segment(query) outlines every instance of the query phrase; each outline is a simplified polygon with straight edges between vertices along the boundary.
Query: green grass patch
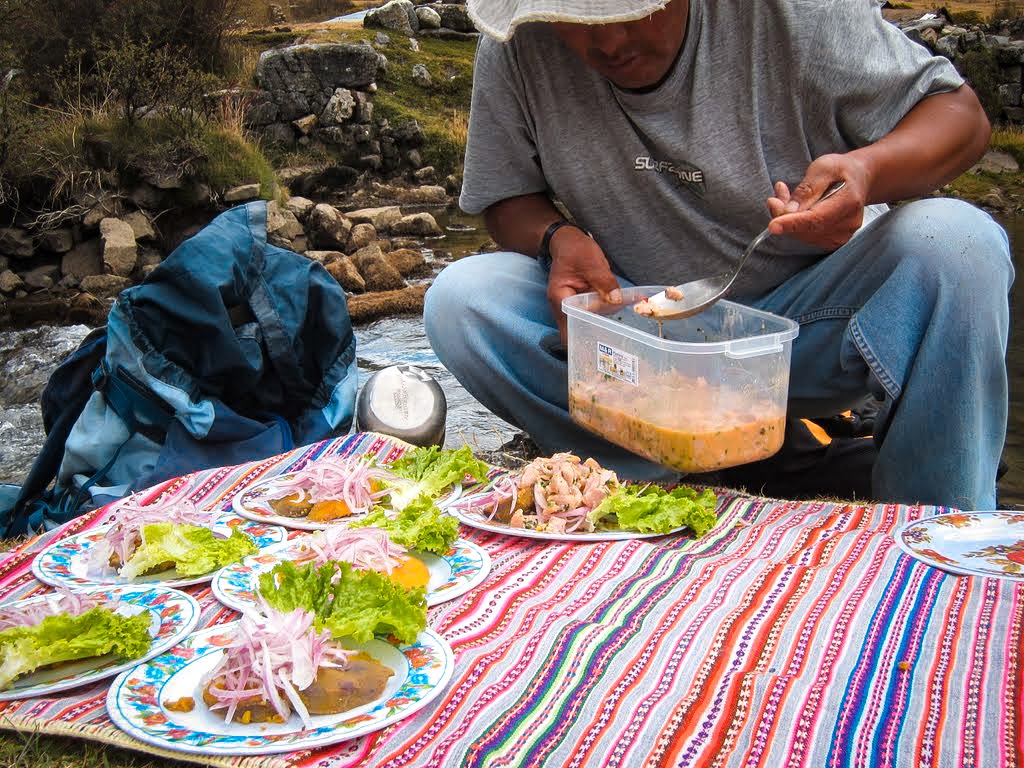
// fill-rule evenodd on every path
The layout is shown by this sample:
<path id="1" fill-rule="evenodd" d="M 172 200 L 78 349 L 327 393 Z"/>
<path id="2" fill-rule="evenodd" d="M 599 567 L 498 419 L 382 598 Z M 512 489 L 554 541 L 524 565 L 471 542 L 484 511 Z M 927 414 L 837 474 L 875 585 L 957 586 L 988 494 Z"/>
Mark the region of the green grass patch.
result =
<path id="1" fill-rule="evenodd" d="M 1024 169 L 1024 128 L 1010 126 L 994 127 L 989 145 L 994 149 L 1006 152 L 1014 157 Z"/>

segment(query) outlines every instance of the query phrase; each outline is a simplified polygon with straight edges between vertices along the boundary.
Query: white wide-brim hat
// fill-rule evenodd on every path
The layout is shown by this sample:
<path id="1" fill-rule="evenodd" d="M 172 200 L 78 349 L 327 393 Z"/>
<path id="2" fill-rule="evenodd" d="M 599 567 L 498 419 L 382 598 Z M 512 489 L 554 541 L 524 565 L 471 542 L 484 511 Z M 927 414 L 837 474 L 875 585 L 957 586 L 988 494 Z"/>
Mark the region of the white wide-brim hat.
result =
<path id="1" fill-rule="evenodd" d="M 648 16 L 663 9 L 670 0 L 467 0 L 467 10 L 475 25 L 480 31 L 501 41 L 510 39 L 518 25 L 528 22 L 564 22 L 584 24 L 602 24 L 632 21 Z"/>

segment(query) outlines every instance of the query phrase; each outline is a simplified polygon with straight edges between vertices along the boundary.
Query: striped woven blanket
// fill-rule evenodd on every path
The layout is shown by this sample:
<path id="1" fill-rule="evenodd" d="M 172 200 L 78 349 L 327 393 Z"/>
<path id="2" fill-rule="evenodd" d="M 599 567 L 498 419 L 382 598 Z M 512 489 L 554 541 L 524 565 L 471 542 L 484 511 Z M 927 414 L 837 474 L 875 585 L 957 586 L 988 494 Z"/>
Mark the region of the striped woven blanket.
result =
<path id="1" fill-rule="evenodd" d="M 890 532 L 902 522 L 943 511 L 933 507 L 782 502 L 724 494 L 717 528 L 699 541 L 680 536 L 590 544 L 556 543 L 486 534 L 463 527 L 461 535 L 488 550 L 494 564 L 489 578 L 473 592 L 430 610 L 429 624 L 449 641 L 455 653 L 456 671 L 443 695 L 415 715 L 374 734 L 315 751 L 246 759 L 173 756 L 210 765 L 333 768 L 423 766 L 827 766 L 969 766 L 1003 768 L 1024 765 L 1024 669 L 1021 646 L 1024 588 L 1005 580 L 951 576 L 913 560 L 897 549 Z M 0 727 L 75 736 L 171 756 L 121 734 L 104 714 L 107 683 L 49 698 L 0 703 Z M 403 447 L 377 435 L 362 434 L 310 446 L 264 462 L 204 472 L 152 489 L 152 495 L 176 488 L 204 507 L 229 508 L 233 497 L 254 482 L 316 456 L 336 452 L 396 455 Z M 96 525 L 92 514 L 0 558 L 0 601 L 47 591 L 29 572 L 33 555 L 55 538 Z M 204 607 L 200 627 L 234 620 L 238 614 L 217 604 L 206 585 L 187 589 Z"/>

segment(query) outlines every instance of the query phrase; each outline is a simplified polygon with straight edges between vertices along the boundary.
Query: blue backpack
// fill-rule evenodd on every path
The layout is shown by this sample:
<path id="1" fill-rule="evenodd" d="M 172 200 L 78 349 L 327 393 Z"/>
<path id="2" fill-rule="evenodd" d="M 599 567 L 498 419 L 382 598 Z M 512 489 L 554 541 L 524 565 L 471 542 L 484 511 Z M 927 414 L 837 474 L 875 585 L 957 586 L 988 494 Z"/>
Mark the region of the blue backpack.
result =
<path id="1" fill-rule="evenodd" d="M 122 291 L 109 313 L 107 328 L 92 332 L 49 379 L 41 401 L 47 440 L 12 504 L 0 505 L 0 533 L 6 537 L 52 528 L 87 510 L 172 477 L 207 468 L 257 460 L 348 431 L 353 418 L 357 383 L 355 341 L 343 290 L 320 264 L 266 242 L 266 203 L 256 202 L 227 211 L 173 252 L 142 284 Z"/>

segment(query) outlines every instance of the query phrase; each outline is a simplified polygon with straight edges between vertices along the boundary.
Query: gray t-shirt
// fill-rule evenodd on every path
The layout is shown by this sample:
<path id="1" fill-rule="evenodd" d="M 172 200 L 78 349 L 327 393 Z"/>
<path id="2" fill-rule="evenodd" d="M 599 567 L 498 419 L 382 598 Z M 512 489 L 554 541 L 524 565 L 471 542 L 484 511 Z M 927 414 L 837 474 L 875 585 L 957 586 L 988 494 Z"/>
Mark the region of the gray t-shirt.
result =
<path id="1" fill-rule="evenodd" d="M 777 180 L 798 183 L 812 160 L 826 153 L 850 151 L 885 136 L 923 96 L 957 89 L 964 82 L 947 60 L 933 56 L 882 19 L 879 8 L 869 0 L 691 0 L 687 34 L 674 69 L 656 90 L 642 94 L 619 90 L 566 48 L 548 24 L 524 24 L 507 44 L 482 37 L 477 54 L 461 208 L 474 214 L 507 197 L 545 191 L 564 204 L 578 223 L 592 233 L 620 274 L 637 284 L 674 284 L 720 272 L 735 264 L 748 241 L 765 227 L 770 218 L 765 202 Z M 770 238 L 754 255 L 733 289 L 736 296 L 759 296 L 818 259 L 821 254 L 791 238 Z M 865 213 L 865 222 L 878 213 L 877 209 Z"/>

